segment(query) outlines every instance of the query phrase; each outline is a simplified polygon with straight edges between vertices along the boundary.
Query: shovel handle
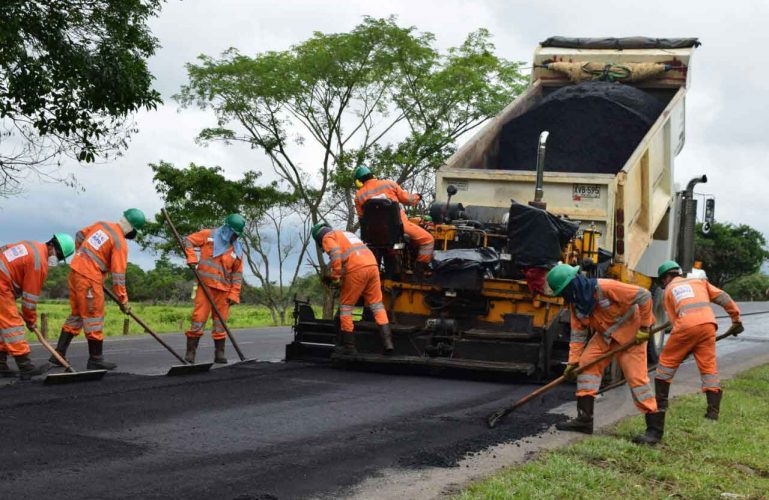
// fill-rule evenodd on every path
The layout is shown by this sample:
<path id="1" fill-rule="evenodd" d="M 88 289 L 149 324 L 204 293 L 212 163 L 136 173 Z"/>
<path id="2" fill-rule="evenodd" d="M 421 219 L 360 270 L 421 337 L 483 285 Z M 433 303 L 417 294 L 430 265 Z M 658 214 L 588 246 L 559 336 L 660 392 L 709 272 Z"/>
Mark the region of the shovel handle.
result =
<path id="1" fill-rule="evenodd" d="M 58 353 L 42 335 L 36 326 L 33 329 L 33 330 L 39 342 L 43 345 L 46 350 L 50 352 L 53 357 L 64 367 L 67 372 L 75 373 L 75 371 L 65 358 Z"/>

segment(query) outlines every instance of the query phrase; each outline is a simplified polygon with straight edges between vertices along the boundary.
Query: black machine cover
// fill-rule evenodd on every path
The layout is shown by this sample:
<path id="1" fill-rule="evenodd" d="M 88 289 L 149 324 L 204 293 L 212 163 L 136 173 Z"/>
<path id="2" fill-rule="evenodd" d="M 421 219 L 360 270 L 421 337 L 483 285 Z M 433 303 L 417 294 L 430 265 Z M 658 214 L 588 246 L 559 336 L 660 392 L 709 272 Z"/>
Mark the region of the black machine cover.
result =
<path id="1" fill-rule="evenodd" d="M 585 49 L 669 49 L 699 47 L 701 44 L 697 38 L 662 38 L 636 37 L 610 38 L 578 38 L 554 36 L 547 39 L 539 44 L 543 47 L 551 47 Z"/>
<path id="2" fill-rule="evenodd" d="M 579 227 L 577 223 L 558 217 L 544 210 L 512 201 L 509 214 L 508 229 L 508 250 L 511 254 L 512 262 L 520 267 L 539 267 L 548 268 L 556 264 L 561 258 L 562 249 L 575 235 Z"/>

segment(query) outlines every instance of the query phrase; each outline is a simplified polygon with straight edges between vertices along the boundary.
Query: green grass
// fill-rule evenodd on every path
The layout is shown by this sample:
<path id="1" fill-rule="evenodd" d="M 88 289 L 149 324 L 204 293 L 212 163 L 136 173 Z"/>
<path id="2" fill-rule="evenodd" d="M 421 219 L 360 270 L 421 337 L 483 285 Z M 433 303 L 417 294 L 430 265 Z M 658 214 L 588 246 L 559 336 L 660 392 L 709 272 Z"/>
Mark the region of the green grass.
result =
<path id="1" fill-rule="evenodd" d="M 161 333 L 185 331 L 189 327 L 193 304 L 167 305 L 159 305 L 132 303 L 132 311 L 143 320 L 157 333 Z M 237 305 L 231 308 L 227 323 L 230 328 L 247 328 L 273 326 L 272 318 L 269 311 L 266 307 L 249 305 Z M 65 301 L 44 301 L 38 305 L 38 313 L 48 313 L 49 338 L 56 338 L 70 312 L 69 303 Z M 124 316 L 116 305 L 108 304 L 106 308 L 104 334 L 109 336 L 122 335 Z M 131 319 L 130 324 L 129 335 L 135 335 L 144 334 L 143 329 Z M 28 340 L 34 340 L 34 334 L 28 332 Z M 211 328 L 209 319 L 207 327 Z"/>
<path id="2" fill-rule="evenodd" d="M 702 393 L 674 399 L 668 412 L 664 443 L 656 447 L 645 447 L 631 443 L 630 439 L 644 429 L 643 418 L 639 416 L 622 420 L 605 435 L 596 435 L 564 448 L 545 452 L 536 459 L 520 466 L 506 469 L 467 488 L 457 499 L 602 498 L 683 498 L 704 499 L 719 498 L 724 492 L 743 496 L 739 498 L 769 498 L 769 366 L 764 366 L 749 371 L 726 383 L 719 422 L 704 420 L 705 399 Z"/>

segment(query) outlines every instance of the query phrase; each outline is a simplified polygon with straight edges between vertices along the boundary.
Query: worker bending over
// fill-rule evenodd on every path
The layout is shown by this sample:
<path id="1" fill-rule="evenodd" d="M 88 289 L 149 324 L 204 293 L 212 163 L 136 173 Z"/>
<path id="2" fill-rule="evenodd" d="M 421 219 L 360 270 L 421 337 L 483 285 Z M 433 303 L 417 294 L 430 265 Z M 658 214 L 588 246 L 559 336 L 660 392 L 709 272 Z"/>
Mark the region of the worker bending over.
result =
<path id="1" fill-rule="evenodd" d="M 28 357 L 30 349 L 25 337 L 24 324 L 32 332 L 37 326 L 37 304 L 49 269 L 73 254 L 76 247 L 73 240 L 68 234 L 57 233 L 46 243 L 26 241 L 0 246 L 0 332 L 2 339 L 0 343 L 0 376 L 11 377 L 17 375 L 8 367 L 7 358 L 9 353 L 13 356 L 19 369 L 19 374 L 22 380 L 27 380 L 33 376 L 42 374 L 48 369 L 47 365 L 35 367 Z M 22 313 L 20 316 L 16 303 L 16 298 L 21 298 Z"/>
<path id="2" fill-rule="evenodd" d="M 354 170 L 355 185 L 358 189 L 354 202 L 359 219 L 363 214 L 363 206 L 365 202 L 371 199 L 385 198 L 397 203 L 401 203 L 411 206 L 418 204 L 421 199 L 420 194 L 411 194 L 402 189 L 400 185 L 393 181 L 376 179 L 368 167 L 360 166 Z M 402 207 L 400 212 L 405 234 L 409 237 L 410 245 L 417 250 L 416 265 L 416 273 L 421 276 L 431 263 L 434 247 L 434 238 L 429 232 L 408 220 L 405 212 Z"/>
<path id="3" fill-rule="evenodd" d="M 313 227 L 311 233 L 313 238 L 329 257 L 331 271 L 330 280 L 337 283 L 341 281 L 340 303 L 339 310 L 342 347 L 341 352 L 345 354 L 356 354 L 352 312 L 360 297 L 363 296 L 365 305 L 370 309 L 379 328 L 383 342 L 385 353 L 391 353 L 394 349 L 390 324 L 383 304 L 378 264 L 374 255 L 368 248 L 354 233 L 338 230 L 332 230 L 326 223 L 319 223 Z"/>
<path id="4" fill-rule="evenodd" d="M 635 405 L 645 415 L 647 427 L 651 426 L 657 413 L 657 405 L 649 381 L 647 370 L 647 342 L 651 327 L 655 322 L 650 291 L 640 287 L 608 279 L 592 279 L 579 274 L 579 268 L 560 263 L 547 274 L 547 283 L 555 295 L 562 296 L 569 305 L 571 314 L 571 333 L 568 364 L 563 376 L 573 380 L 575 368 L 587 365 L 602 355 L 634 340 L 637 344 L 615 356 L 629 385 Z M 575 419 L 556 425 L 558 429 L 592 434 L 593 430 L 594 401 L 600 387 L 604 370 L 613 359 L 609 358 L 577 375 L 577 404 L 578 414 Z M 588 341 L 589 329 L 596 333 Z"/>
<path id="5" fill-rule="evenodd" d="M 193 269 L 197 268 L 197 274 L 210 291 L 214 303 L 225 322 L 228 318 L 230 306 L 239 302 L 243 278 L 243 248 L 238 238 L 243 234 L 246 222 L 240 214 L 230 214 L 225 219 L 223 225 L 215 229 L 204 229 L 188 236 L 183 240 L 188 265 Z M 195 297 L 190 329 L 186 332 L 187 344 L 185 360 L 194 364 L 196 352 L 205 324 L 211 315 L 213 325 L 211 332 L 215 347 L 214 362 L 224 364 L 228 363 L 225 355 L 226 333 L 223 323 L 213 310 L 201 286 L 199 285 Z M 195 249 L 199 249 L 200 257 L 196 255 Z"/>
<path id="6" fill-rule="evenodd" d="M 107 273 L 111 274 L 113 292 L 117 296 L 121 311 L 126 314 L 130 312 L 125 277 L 128 253 L 127 241 L 135 238 L 137 231 L 142 229 L 146 222 L 144 213 L 140 209 L 132 208 L 125 211 L 122 218 L 116 223 L 102 221 L 94 223 L 78 232 L 75 239 L 76 251 L 70 266 L 68 283 L 71 312 L 62 328 L 56 349 L 60 355 L 64 357 L 73 338 L 83 330 L 87 339 L 89 355 L 86 369 L 114 369 L 117 365 L 104 360 L 103 349 L 105 312 L 103 287 Z M 52 356 L 49 361 L 60 366 L 59 362 Z"/>
<path id="7" fill-rule="evenodd" d="M 670 387 L 675 373 L 686 356 L 693 353 L 701 378 L 701 387 L 706 396 L 707 404 L 706 419 L 718 420 L 722 392 L 717 367 L 715 339 L 717 326 L 715 315 L 710 305 L 714 303 L 724 308 L 732 319 L 732 325 L 727 333 L 737 335 L 744 330 L 740 320 L 740 309 L 727 293 L 714 286 L 704 279 L 683 279 L 680 266 L 674 261 L 666 261 L 658 268 L 658 278 L 665 289 L 664 298 L 664 306 L 672 326 L 671 332 L 660 356 L 655 375 L 655 388 L 657 403 L 661 416 L 658 427 L 646 436 L 646 442 L 656 443 L 661 440 L 664 430 L 664 418 L 668 405 Z"/>

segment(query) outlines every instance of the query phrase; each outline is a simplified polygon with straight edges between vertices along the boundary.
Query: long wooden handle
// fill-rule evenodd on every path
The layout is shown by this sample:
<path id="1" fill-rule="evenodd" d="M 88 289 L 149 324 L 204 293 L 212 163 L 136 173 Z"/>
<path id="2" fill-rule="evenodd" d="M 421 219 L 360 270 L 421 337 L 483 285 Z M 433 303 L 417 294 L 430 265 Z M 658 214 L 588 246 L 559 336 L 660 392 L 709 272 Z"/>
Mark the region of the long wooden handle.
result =
<path id="1" fill-rule="evenodd" d="M 203 291 L 214 313 L 222 325 L 241 361 L 246 359 L 237 342 L 229 328 L 223 316 L 216 305 L 208 288 L 199 276 L 197 269 L 192 269 L 199 285 Z M 183 254 L 184 252 L 184 244 L 182 239 L 165 208 L 161 208 L 161 212 L 172 231 Z"/>
<path id="2" fill-rule="evenodd" d="M 65 369 L 68 373 L 69 372 L 75 373 L 75 371 L 65 358 L 58 353 L 42 335 L 36 326 L 35 326 L 33 330 L 39 342 L 43 345 L 46 350 L 50 352 Z"/>

